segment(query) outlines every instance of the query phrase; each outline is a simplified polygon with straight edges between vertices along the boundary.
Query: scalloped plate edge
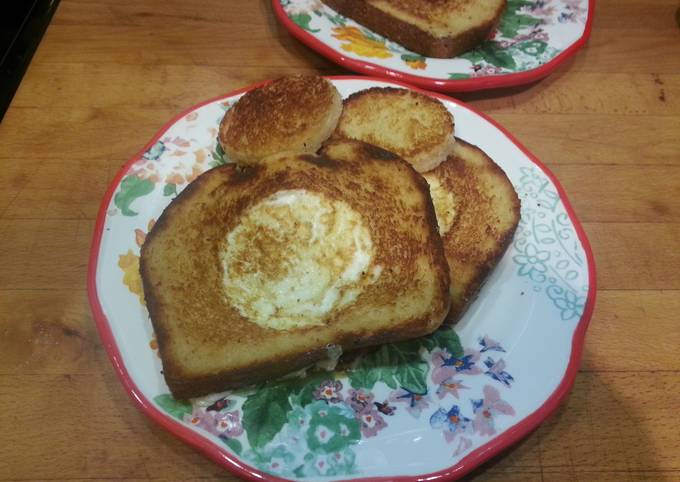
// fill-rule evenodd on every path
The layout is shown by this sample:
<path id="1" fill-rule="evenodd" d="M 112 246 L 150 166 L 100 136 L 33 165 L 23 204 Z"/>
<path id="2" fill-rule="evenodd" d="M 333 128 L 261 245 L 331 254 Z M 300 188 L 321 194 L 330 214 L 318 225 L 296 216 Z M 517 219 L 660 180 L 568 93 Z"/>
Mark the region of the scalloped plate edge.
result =
<path id="1" fill-rule="evenodd" d="M 415 476 L 385 477 L 367 477 L 350 480 L 364 482 L 437 480 L 441 481 L 458 479 L 513 445 L 533 431 L 556 410 L 570 391 L 579 369 L 586 331 L 594 309 L 596 293 L 596 275 L 593 253 L 586 235 L 567 197 L 566 192 L 552 172 L 503 127 L 486 115 L 466 104 L 441 94 L 424 92 L 429 95 L 454 103 L 473 112 L 491 124 L 521 150 L 552 182 L 557 190 L 586 254 L 588 268 L 589 288 L 584 310 L 572 337 L 570 358 L 561 382 L 539 408 L 492 440 L 471 452 L 456 464 L 441 471 Z M 109 185 L 100 205 L 92 239 L 88 268 L 87 290 L 91 309 L 104 346 L 114 368 L 126 391 L 135 404 L 154 421 L 186 443 L 198 449 L 211 459 L 237 475 L 253 481 L 284 481 L 288 480 L 265 473 L 244 463 L 226 450 L 219 447 L 204 437 L 158 410 L 150 400 L 145 397 L 128 372 L 98 296 L 96 283 L 97 267 L 107 210 L 114 193 L 124 175 L 146 150 L 150 147 L 175 123 L 193 110 L 216 101 L 246 92 L 268 82 L 263 81 L 202 102 L 184 110 L 164 125 L 149 142 L 120 169 Z M 420 90 L 402 82 L 362 76 L 328 76 L 332 80 L 363 80 L 392 83 L 405 88 Z"/>

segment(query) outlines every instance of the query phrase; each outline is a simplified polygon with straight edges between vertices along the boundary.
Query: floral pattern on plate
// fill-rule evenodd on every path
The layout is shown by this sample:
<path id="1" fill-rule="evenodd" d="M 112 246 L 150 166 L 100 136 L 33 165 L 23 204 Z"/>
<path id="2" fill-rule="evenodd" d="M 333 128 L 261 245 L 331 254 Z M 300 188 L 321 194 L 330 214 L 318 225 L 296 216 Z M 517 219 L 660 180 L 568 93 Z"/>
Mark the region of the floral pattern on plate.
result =
<path id="1" fill-rule="evenodd" d="M 536 167 L 522 167 L 518 193 L 523 198 L 521 216 L 513 244 L 514 252 L 512 259 L 517 266 L 517 274 L 532 281 L 534 290 L 539 291 L 545 290 L 546 295 L 551 299 L 563 320 L 580 319 L 585 306 L 588 289 L 579 279 L 579 274 L 586 266 L 585 257 L 581 253 L 579 240 L 556 190 Z"/>
<path id="2" fill-rule="evenodd" d="M 501 391 L 511 386 L 480 362 L 481 354 L 490 349 L 504 351 L 500 344 L 487 336 L 481 338 L 475 347 L 463 350 L 454 329 L 446 327 L 423 339 L 381 346 L 371 353 L 361 355 L 349 369 L 333 372 L 316 371 L 298 378 L 269 383 L 251 390 L 230 392 L 182 403 L 163 393 L 154 399 L 167 413 L 218 439 L 246 460 L 266 472 L 285 477 L 310 478 L 321 476 L 344 476 L 358 473 L 355 448 L 363 440 L 377 437 L 399 418 L 413 418 L 441 433 L 444 441 L 452 446 L 452 456 L 461 455 L 475 445 L 475 439 L 482 439 L 496 434 L 496 425 L 506 426 L 515 414 L 513 407 L 501 398 Z M 482 384 L 481 390 L 465 385 L 466 378 L 488 375 L 492 382 Z M 384 400 L 376 395 L 388 393 Z"/>
<path id="3" fill-rule="evenodd" d="M 507 173 L 522 201 L 521 222 L 512 245 L 487 282 L 478 299 L 454 329 L 445 328 L 424 339 L 383 346 L 356 359 L 350 369 L 312 373 L 304 379 L 292 379 L 231 393 L 216 394 L 186 403 L 172 399 L 163 379 L 156 341 L 144 304 L 139 273 L 139 249 L 163 210 L 196 174 L 229 161 L 216 143 L 217 127 L 225 112 L 238 98 L 237 94 L 199 107 L 179 118 L 126 166 L 104 207 L 94 279 L 104 319 L 96 318 L 100 329 L 106 325 L 120 354 L 117 363 L 134 384 L 135 398 L 149 400 L 146 410 L 162 410 L 173 429 L 199 437 L 222 457 L 236 459 L 252 473 L 268 473 L 292 479 L 329 480 L 433 473 L 449 470 L 502 440 L 509 428 L 522 423 L 555 392 L 570 357 L 575 330 L 584 323 L 584 297 L 588 295 L 590 260 L 554 182 L 525 153 L 488 121 L 456 101 L 444 99 L 444 105 L 455 115 L 457 135 L 487 151 Z M 332 80 L 344 97 L 362 89 L 391 83 L 364 78 Z"/>
<path id="4" fill-rule="evenodd" d="M 408 50 L 400 45 L 387 39 L 352 20 L 341 15 L 317 0 L 273 0 L 279 3 L 285 14 L 297 27 L 342 55 L 376 64 L 391 70 L 433 79 L 456 80 L 496 76 L 531 71 L 551 61 L 584 36 L 589 13 L 589 0 L 510 0 L 497 28 L 491 36 L 479 46 L 452 59 L 442 59 L 426 57 Z"/>

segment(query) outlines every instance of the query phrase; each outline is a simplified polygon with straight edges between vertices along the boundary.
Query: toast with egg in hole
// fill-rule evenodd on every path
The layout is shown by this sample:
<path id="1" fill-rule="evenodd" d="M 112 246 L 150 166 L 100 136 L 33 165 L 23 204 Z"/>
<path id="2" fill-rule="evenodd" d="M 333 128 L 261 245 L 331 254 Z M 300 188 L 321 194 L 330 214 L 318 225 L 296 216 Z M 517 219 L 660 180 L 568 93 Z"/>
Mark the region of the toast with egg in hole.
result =
<path id="1" fill-rule="evenodd" d="M 327 5 L 341 14 L 352 19 L 379 34 L 421 55 L 438 58 L 450 58 L 473 48 L 486 39 L 498 23 L 506 7 L 507 0 L 321 0 Z"/>
<path id="2" fill-rule="evenodd" d="M 509 179 L 502 169 L 482 150 L 458 138 L 453 153 L 436 168 L 423 174 L 429 185 L 437 216 L 439 229 L 451 275 L 451 309 L 447 317 L 447 322 L 456 322 L 474 299 L 483 284 L 506 250 L 512 239 L 520 218 L 520 201 Z"/>
<path id="3" fill-rule="evenodd" d="M 218 140 L 228 159 L 241 164 L 252 164 L 260 161 L 270 155 L 286 151 L 309 153 L 316 152 L 324 141 L 329 137 L 335 128 L 342 109 L 342 100 L 340 94 L 331 82 L 321 77 L 312 75 L 292 75 L 279 78 L 245 93 L 225 114 L 219 126 Z"/>
<path id="4" fill-rule="evenodd" d="M 447 313 L 450 303 L 448 270 L 427 183 L 407 162 L 384 150 L 356 141 L 329 142 L 319 154 L 281 154 L 267 159 L 264 163 L 246 166 L 230 164 L 210 170 L 197 178 L 166 208 L 142 245 L 140 263 L 145 299 L 157 339 L 166 382 L 175 397 L 182 399 L 262 382 L 313 364 L 327 356 L 328 346 L 339 346 L 346 350 L 418 337 L 437 330 Z"/>
<path id="5" fill-rule="evenodd" d="M 452 152 L 455 140 L 454 135 L 454 120 L 451 114 L 439 100 L 415 91 L 390 87 L 374 87 L 354 93 L 344 100 L 342 113 L 333 137 L 356 139 L 381 147 L 398 155 L 409 162 L 420 172 L 425 172 L 434 168 Z"/>

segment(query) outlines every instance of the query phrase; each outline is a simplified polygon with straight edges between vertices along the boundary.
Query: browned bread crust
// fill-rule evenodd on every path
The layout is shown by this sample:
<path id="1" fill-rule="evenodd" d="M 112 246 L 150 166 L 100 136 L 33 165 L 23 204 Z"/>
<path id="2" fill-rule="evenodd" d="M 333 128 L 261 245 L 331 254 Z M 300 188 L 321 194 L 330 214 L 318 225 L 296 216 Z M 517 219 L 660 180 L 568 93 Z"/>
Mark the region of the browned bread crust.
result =
<path id="1" fill-rule="evenodd" d="M 283 155 L 252 166 L 225 165 L 206 172 L 189 185 L 165 210 L 147 237 L 141 251 L 140 266 L 146 302 L 157 338 L 166 381 L 175 398 L 186 398 L 260 382 L 298 369 L 324 357 L 327 344 L 340 345 L 346 350 L 421 336 L 432 332 L 441 324 L 449 308 L 449 276 L 441 239 L 437 232 L 435 215 L 427 183 L 409 164 L 391 153 L 357 141 L 329 142 L 319 155 Z M 346 202 L 361 218 L 369 230 L 374 248 L 370 269 L 381 274 L 365 287 L 351 304 L 331 312 L 320 325 L 281 330 L 254 323 L 237 310 L 225 294 L 223 280 L 224 271 L 219 261 L 226 238 L 261 201 L 286 190 L 304 190 L 328 200 Z M 288 240 L 279 240 L 276 246 L 260 246 L 261 240 L 252 243 L 253 252 L 277 252 L 291 248 Z"/>
<path id="2" fill-rule="evenodd" d="M 483 283 L 505 252 L 512 239 L 520 218 L 520 201 L 511 183 L 501 168 L 478 147 L 457 138 L 454 152 L 447 160 L 424 176 L 432 186 L 436 183 L 440 190 L 439 196 L 433 188 L 432 195 L 435 200 L 447 261 L 451 272 L 451 290 L 452 298 L 451 309 L 447 317 L 447 322 L 454 322 L 459 319 L 477 295 Z M 452 204 L 442 199 L 450 193 Z"/>
<path id="3" fill-rule="evenodd" d="M 439 100 L 424 94 L 408 89 L 388 87 L 374 87 L 353 93 L 343 101 L 343 110 L 333 136 L 364 141 L 395 153 L 410 163 L 419 172 L 427 172 L 445 160 L 452 151 L 454 142 L 454 120 L 452 115 Z"/>
<path id="4" fill-rule="evenodd" d="M 251 90 L 242 96 L 231 109 L 227 111 L 219 126 L 218 140 L 226 154 L 232 161 L 243 164 L 253 164 L 272 154 L 286 151 L 311 153 L 317 151 L 321 145 L 330 135 L 335 128 L 342 109 L 342 102 L 340 94 L 332 83 L 322 77 L 311 75 L 292 75 L 279 78 L 261 87 Z"/>
<path id="5" fill-rule="evenodd" d="M 486 39 L 495 28 L 501 17 L 506 5 L 506 1 L 501 2 L 496 10 L 489 15 L 487 20 L 477 25 L 472 25 L 466 30 L 455 36 L 436 36 L 414 24 L 399 19 L 384 10 L 373 5 L 370 0 L 321 0 L 327 5 L 343 15 L 352 19 L 379 34 L 415 52 L 428 57 L 443 58 L 449 58 L 454 57 L 473 48 Z M 395 8 L 411 12 L 418 17 L 424 18 L 422 11 L 431 7 L 436 4 L 442 5 L 451 4 L 455 10 L 455 2 L 461 3 L 466 0 L 438 0 L 434 1 L 416 0 L 393 0 L 388 2 Z"/>

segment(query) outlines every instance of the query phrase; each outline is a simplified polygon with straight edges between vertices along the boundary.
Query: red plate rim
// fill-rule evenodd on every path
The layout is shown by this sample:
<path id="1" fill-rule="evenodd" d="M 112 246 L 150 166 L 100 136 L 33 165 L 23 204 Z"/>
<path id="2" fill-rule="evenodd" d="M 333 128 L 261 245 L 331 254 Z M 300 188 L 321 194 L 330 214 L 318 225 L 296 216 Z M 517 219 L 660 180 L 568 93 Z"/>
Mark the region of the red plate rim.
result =
<path id="1" fill-rule="evenodd" d="M 419 91 L 458 105 L 475 113 L 491 123 L 501 132 L 550 178 L 557 190 L 584 249 L 588 264 L 589 289 L 584 311 L 573 334 L 571 352 L 567 368 L 559 385 L 540 407 L 497 437 L 471 452 L 456 464 L 444 470 L 415 476 L 379 477 L 369 477 L 349 480 L 353 482 L 385 482 L 389 481 L 412 482 L 428 480 L 449 481 L 457 479 L 508 448 L 533 431 L 556 410 L 570 391 L 579 368 L 586 333 L 594 308 L 596 293 L 596 277 L 593 253 L 586 235 L 562 187 L 552 172 L 503 127 L 486 115 L 464 103 L 441 94 L 423 91 L 401 82 L 362 76 L 327 76 L 332 80 L 364 80 L 389 83 Z M 154 421 L 180 439 L 198 449 L 211 459 L 238 476 L 253 481 L 287 481 L 291 480 L 274 476 L 246 464 L 230 453 L 159 410 L 143 394 L 129 375 L 108 321 L 99 300 L 96 283 L 97 266 L 108 206 L 113 195 L 124 175 L 146 150 L 154 144 L 176 122 L 192 111 L 207 104 L 245 92 L 268 82 L 264 81 L 197 104 L 185 110 L 164 125 L 151 140 L 120 169 L 108 187 L 100 206 L 94 230 L 89 259 L 87 287 L 90 306 L 104 346 L 115 370 L 129 396 L 138 407 Z"/>
<path id="2" fill-rule="evenodd" d="M 377 64 L 348 57 L 321 41 L 313 35 L 297 25 L 287 16 L 279 0 L 272 0 L 273 11 L 280 22 L 294 37 L 318 53 L 339 65 L 352 71 L 372 76 L 380 76 L 392 80 L 406 82 L 425 89 L 447 92 L 466 92 L 516 86 L 530 83 L 544 78 L 577 52 L 587 41 L 591 33 L 595 7 L 595 0 L 589 0 L 588 7 L 588 15 L 583 33 L 580 38 L 555 57 L 548 62 L 536 68 L 521 72 L 466 79 L 439 79 L 420 76 L 388 68 Z"/>

